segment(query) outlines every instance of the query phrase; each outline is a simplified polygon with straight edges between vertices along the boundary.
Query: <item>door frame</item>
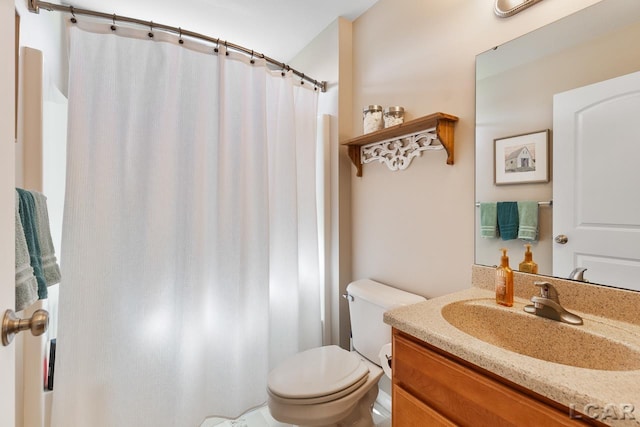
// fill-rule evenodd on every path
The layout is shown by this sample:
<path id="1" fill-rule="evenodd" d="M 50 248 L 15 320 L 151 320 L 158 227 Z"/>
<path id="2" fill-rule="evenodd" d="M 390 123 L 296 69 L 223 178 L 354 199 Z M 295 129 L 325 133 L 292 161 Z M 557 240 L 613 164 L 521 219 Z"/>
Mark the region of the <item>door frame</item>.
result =
<path id="1" fill-rule="evenodd" d="M 13 309 L 15 305 L 15 207 L 15 100 L 13 96 L 0 98 L 0 315 L 4 315 L 5 309 Z M 14 2 L 10 0 L 0 0 L 0 60 L 0 93 L 15 94 L 16 81 L 15 60 L 16 28 L 16 14 Z M 5 347 L 0 345 L 0 383 L 2 387 L 0 403 L 0 427 L 15 427 L 15 344 Z"/>

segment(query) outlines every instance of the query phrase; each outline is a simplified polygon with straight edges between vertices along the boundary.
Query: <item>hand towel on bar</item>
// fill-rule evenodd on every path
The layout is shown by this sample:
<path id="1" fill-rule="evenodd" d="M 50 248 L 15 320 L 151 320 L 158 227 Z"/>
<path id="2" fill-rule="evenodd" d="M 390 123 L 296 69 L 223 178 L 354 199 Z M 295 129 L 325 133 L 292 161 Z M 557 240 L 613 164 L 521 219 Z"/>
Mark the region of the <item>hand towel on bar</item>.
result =
<path id="1" fill-rule="evenodd" d="M 19 205 L 20 201 L 18 192 L 16 190 L 15 195 L 15 311 L 23 310 L 38 300 L 38 285 L 31 266 L 29 252 L 19 212 Z"/>
<path id="2" fill-rule="evenodd" d="M 486 238 L 497 238 L 497 204 L 494 202 L 480 202 L 480 233 L 481 237 Z"/>
<path id="3" fill-rule="evenodd" d="M 42 270 L 42 266 L 39 242 L 38 240 L 34 197 L 30 192 L 22 189 L 17 189 L 19 196 L 19 212 L 30 257 L 30 262 L 34 272 L 38 285 L 38 295 L 39 299 L 46 299 L 48 295 L 46 283 Z"/>
<path id="4" fill-rule="evenodd" d="M 35 204 L 36 221 L 37 227 L 43 274 L 45 279 L 46 285 L 49 286 L 59 283 L 61 278 L 60 269 L 55 254 L 55 249 L 52 242 L 46 198 L 43 194 L 35 191 L 31 191 Z"/>
<path id="5" fill-rule="evenodd" d="M 516 239 L 518 234 L 518 209 L 517 202 L 497 202 L 497 219 L 499 232 L 502 240 L 509 240 Z"/>
<path id="6" fill-rule="evenodd" d="M 518 238 L 520 239 L 533 241 L 537 240 L 538 232 L 538 228 L 539 206 L 537 201 L 523 201 L 518 203 L 518 213 L 519 219 Z"/>

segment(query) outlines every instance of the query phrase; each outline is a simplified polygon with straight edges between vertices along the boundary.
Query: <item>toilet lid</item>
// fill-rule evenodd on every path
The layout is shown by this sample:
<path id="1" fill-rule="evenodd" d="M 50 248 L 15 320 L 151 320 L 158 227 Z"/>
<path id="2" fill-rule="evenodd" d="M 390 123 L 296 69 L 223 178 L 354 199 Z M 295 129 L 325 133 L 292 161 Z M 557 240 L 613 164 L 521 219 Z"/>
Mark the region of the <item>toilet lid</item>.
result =
<path id="1" fill-rule="evenodd" d="M 277 367 L 270 372 L 268 379 L 268 388 L 274 394 L 285 398 L 302 399 L 312 398 L 334 394 L 352 386 L 365 378 L 369 372 L 368 366 L 355 354 L 347 351 L 337 346 L 333 345 L 311 349 L 294 355 L 284 361 Z"/>

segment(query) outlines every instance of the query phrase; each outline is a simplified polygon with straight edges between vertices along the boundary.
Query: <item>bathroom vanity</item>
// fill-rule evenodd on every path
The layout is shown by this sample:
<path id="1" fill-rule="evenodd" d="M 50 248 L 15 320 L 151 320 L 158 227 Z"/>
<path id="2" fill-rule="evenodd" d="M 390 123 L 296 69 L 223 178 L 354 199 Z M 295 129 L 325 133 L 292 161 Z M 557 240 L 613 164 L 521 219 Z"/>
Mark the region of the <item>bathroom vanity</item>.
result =
<path id="1" fill-rule="evenodd" d="M 582 284 L 579 292 L 573 292 L 574 282 L 553 278 L 563 304 L 583 316 L 584 325 L 570 325 L 526 313 L 523 309 L 537 290 L 533 284 L 540 276 L 516 273 L 516 296 L 513 307 L 498 306 L 494 301 L 494 293 L 490 288 L 492 268 L 474 266 L 474 287 L 420 303 L 395 309 L 385 313 L 385 322 L 393 327 L 393 425 L 398 427 L 430 425 L 446 426 L 463 425 L 569 426 L 582 425 L 640 426 L 640 325 L 636 316 L 640 293 L 590 285 L 587 293 Z"/>
<path id="2" fill-rule="evenodd" d="M 452 355 L 400 331 L 394 328 L 393 339 L 394 356 L 393 361 L 393 426 L 455 426 L 464 425 L 473 426 L 486 425 L 551 426 L 604 425 L 594 420 L 588 419 L 578 419 L 577 413 L 571 418 L 569 409 L 531 391 Z"/>

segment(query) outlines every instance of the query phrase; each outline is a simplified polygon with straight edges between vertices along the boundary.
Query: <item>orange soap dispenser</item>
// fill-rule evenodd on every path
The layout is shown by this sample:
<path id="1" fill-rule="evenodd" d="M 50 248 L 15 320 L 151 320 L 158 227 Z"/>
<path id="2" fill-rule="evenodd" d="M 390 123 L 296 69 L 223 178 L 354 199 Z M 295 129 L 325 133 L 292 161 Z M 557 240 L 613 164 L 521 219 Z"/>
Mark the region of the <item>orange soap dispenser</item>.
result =
<path id="1" fill-rule="evenodd" d="M 531 251 L 531 247 L 530 243 L 525 245 L 526 250 L 524 254 L 524 259 L 519 265 L 519 271 L 527 273 L 536 274 L 538 273 L 538 264 L 533 261 L 532 257 L 533 255 Z"/>
<path id="2" fill-rule="evenodd" d="M 496 270 L 495 282 L 496 302 L 498 304 L 510 307 L 513 305 L 513 296 L 514 292 L 513 285 L 513 272 L 509 265 L 509 259 L 507 255 L 507 249 L 502 248 L 501 264 Z"/>

